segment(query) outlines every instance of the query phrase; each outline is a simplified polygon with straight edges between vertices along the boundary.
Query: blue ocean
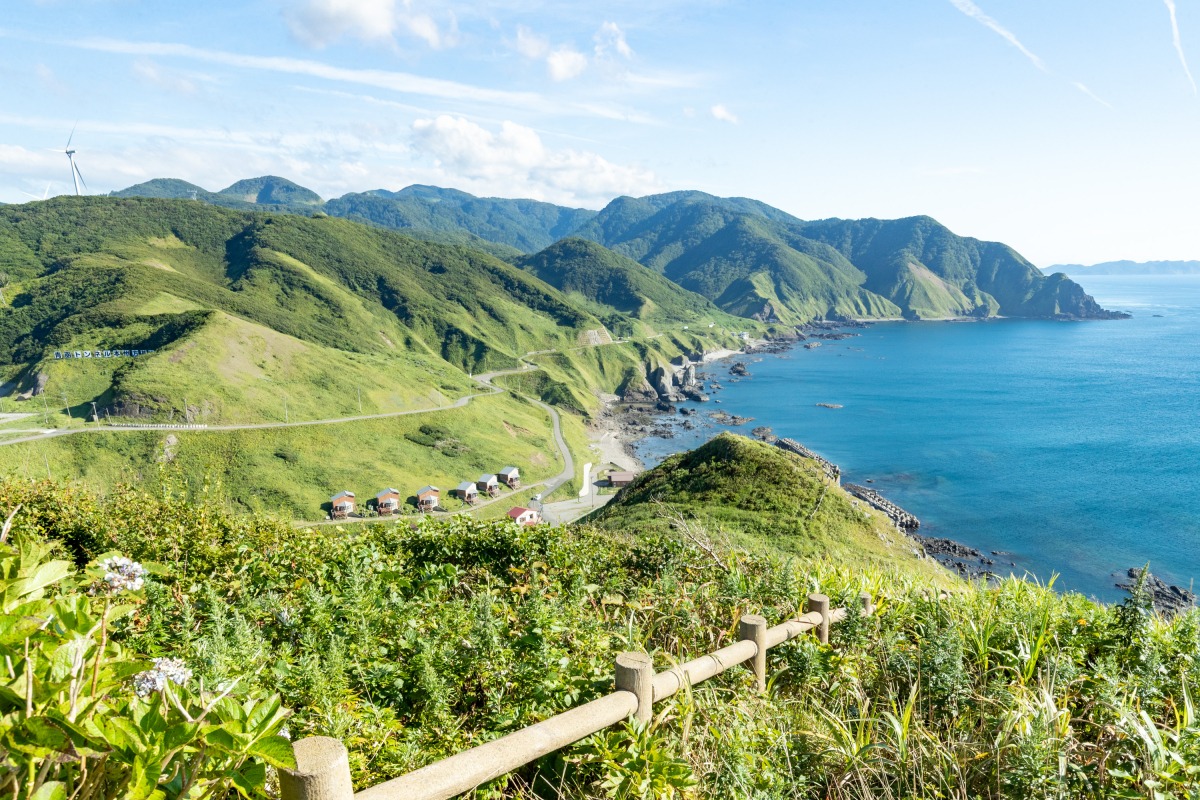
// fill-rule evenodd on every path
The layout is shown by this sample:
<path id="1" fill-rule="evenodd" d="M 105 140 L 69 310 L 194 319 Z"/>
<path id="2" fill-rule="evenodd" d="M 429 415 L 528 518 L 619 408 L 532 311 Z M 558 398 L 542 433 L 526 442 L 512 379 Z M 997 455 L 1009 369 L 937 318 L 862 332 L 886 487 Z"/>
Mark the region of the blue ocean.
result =
<path id="1" fill-rule="evenodd" d="M 1113 574 L 1146 563 L 1163 579 L 1187 587 L 1200 577 L 1200 276 L 1093 277 L 1083 283 L 1105 308 L 1130 312 L 1134 317 L 1121 321 L 1060 322 L 1015 320 L 873 324 L 857 337 L 775 355 L 740 357 L 708 364 L 707 371 L 726 388 L 712 396 L 721 403 L 695 404 L 704 423 L 671 439 L 651 438 L 640 441 L 637 454 L 648 464 L 699 444 L 725 428 L 708 419 L 718 409 L 755 420 L 733 429 L 746 434 L 760 424 L 796 439 L 842 466 L 845 482 L 866 483 L 922 519 L 922 534 L 949 537 L 984 551 L 1003 551 L 1006 569 L 1045 581 L 1057 574 L 1056 585 L 1110 601 L 1121 597 Z M 727 368 L 735 359 L 746 362 L 752 377 L 731 383 Z"/>

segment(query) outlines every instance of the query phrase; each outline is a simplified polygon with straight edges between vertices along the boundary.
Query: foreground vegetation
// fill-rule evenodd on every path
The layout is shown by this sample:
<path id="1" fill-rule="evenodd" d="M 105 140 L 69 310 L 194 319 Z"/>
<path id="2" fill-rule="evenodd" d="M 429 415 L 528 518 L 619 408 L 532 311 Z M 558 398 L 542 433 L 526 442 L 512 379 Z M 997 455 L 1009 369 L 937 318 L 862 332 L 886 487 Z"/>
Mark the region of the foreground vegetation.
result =
<path id="1" fill-rule="evenodd" d="M 283 697 L 291 735 L 328 734 L 348 742 L 357 784 L 373 784 L 611 691 L 612 657 L 628 648 L 652 653 L 659 669 L 728 644 L 741 613 L 760 612 L 774 622 L 798 612 L 807 593 L 819 589 L 853 610 L 859 592 L 871 592 L 879 612 L 835 626 L 829 648 L 805 637 L 771 651 L 769 694 L 754 696 L 748 671 L 735 670 L 663 704 L 652 725 L 623 725 L 495 782 L 481 797 L 947 798 L 1188 797 L 1200 790 L 1200 731 L 1190 694 L 1200 677 L 1200 618 L 1193 612 L 1168 621 L 1155 617 L 1143 592 L 1114 608 L 1016 579 L 993 586 L 959 584 L 925 565 L 854 554 L 791 556 L 761 540 L 771 531 L 742 529 L 738 543 L 726 545 L 720 516 L 706 513 L 703 498 L 662 525 L 624 527 L 617 513 L 592 525 L 555 529 L 468 520 L 301 530 L 270 517 L 232 515 L 198 497 L 125 488 L 102 501 L 76 487 L 17 479 L 0 483 L 0 514 L 22 505 L 12 524 L 18 542 L 52 541 L 66 557 L 84 565 L 115 550 L 163 569 L 145 578 L 144 599 L 110 635 L 120 647 L 149 656 L 180 658 L 205 687 L 238 682 L 239 691 Z M 813 519 L 778 516 L 784 534 L 821 543 L 870 534 L 872 524 L 839 500 L 823 502 Z M 714 453 L 650 476 L 663 486 L 708 475 L 711 508 L 723 507 L 743 489 L 719 485 L 730 468 Z M 781 503 L 784 482 L 764 493 Z M 799 506 L 814 485 L 796 485 Z"/>

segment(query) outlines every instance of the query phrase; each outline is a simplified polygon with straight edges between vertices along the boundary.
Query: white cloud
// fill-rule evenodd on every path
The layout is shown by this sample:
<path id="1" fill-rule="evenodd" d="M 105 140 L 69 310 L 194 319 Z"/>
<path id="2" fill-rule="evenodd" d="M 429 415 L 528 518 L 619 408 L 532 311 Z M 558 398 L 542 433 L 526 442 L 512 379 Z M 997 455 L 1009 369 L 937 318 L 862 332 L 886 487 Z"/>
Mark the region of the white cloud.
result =
<path id="1" fill-rule="evenodd" d="M 588 65 L 587 57 L 568 45 L 564 45 L 551 52 L 546 59 L 548 70 L 552 79 L 556 81 L 564 81 L 577 77 L 585 71 Z"/>
<path id="2" fill-rule="evenodd" d="M 1172 29 L 1173 44 L 1184 71 L 1193 90 L 1194 95 L 1197 93 L 1197 85 L 1193 77 L 1187 62 L 1181 42 L 1181 38 L 1176 13 L 1176 6 L 1174 0 L 1163 0 L 1168 10 Z"/>
<path id="3" fill-rule="evenodd" d="M 465 185 L 476 192 L 542 199 L 560 203 L 601 204 L 620 194 L 644 194 L 661 188 L 654 174 L 642 168 L 615 164 L 592 152 L 569 149 L 554 150 L 546 146 L 536 131 L 510 121 L 501 124 L 496 133 L 462 117 L 442 115 L 435 118 L 418 120 L 412 125 L 414 149 L 434 159 L 443 179 L 457 186 Z"/>
<path id="4" fill-rule="evenodd" d="M 512 46 L 519 54 L 528 59 L 538 61 L 544 61 L 549 75 L 553 80 L 559 82 L 569 80 L 579 76 L 588 68 L 589 62 L 588 57 L 571 45 L 565 43 L 554 47 L 547 38 L 539 35 L 526 26 L 517 26 L 517 36 Z"/>
<path id="5" fill-rule="evenodd" d="M 545 57 L 550 52 L 550 44 L 547 39 L 538 35 L 526 26 L 517 26 L 517 36 L 515 47 L 520 54 L 528 58 L 537 60 Z"/>
<path id="6" fill-rule="evenodd" d="M 445 35 L 436 21 L 428 14 L 413 9 L 411 0 L 400 2 L 396 0 L 306 0 L 298 6 L 294 6 L 285 12 L 285 18 L 291 31 L 300 41 L 317 48 L 324 47 L 346 37 L 354 38 L 369 43 L 394 43 L 397 33 L 404 33 L 421 40 L 433 48 L 440 48 L 452 43 L 454 36 Z"/>
<path id="7" fill-rule="evenodd" d="M 134 62 L 132 69 L 135 75 L 150 84 L 172 93 L 188 95 L 196 93 L 197 85 L 191 80 L 163 69 L 150 59 L 140 59 Z"/>
<path id="8" fill-rule="evenodd" d="M 594 36 L 596 58 L 606 58 L 612 51 L 626 59 L 632 58 L 633 52 L 627 41 L 624 32 L 615 22 L 604 22 Z"/>
<path id="9" fill-rule="evenodd" d="M 733 124 L 738 124 L 740 119 L 723 104 L 712 105 L 710 109 L 711 115 L 717 120 Z"/>

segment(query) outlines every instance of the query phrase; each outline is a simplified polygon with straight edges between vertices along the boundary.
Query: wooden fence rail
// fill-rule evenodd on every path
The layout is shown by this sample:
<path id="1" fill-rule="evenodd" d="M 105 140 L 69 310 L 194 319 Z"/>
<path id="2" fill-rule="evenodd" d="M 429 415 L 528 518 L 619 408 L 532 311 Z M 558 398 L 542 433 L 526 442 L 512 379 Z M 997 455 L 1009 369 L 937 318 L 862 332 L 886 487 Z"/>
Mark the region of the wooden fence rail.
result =
<path id="1" fill-rule="evenodd" d="M 311 737 L 295 742 L 296 770 L 279 770 L 281 800 L 448 800 L 631 717 L 644 722 L 652 719 L 654 703 L 672 696 L 687 686 L 694 686 L 737 665 L 750 661 L 758 692 L 766 691 L 766 651 L 814 629 L 820 642 L 827 645 L 830 625 L 846 618 L 846 608 L 830 609 L 826 595 L 810 594 L 804 615 L 769 628 L 761 615 L 744 615 L 739 622 L 739 642 L 655 675 L 650 655 L 626 651 L 615 658 L 615 692 L 540 722 L 357 793 L 353 792 L 347 750 L 340 741 L 326 737 Z M 861 599 L 864 613 L 871 614 L 874 608 L 870 596 L 864 592 Z"/>

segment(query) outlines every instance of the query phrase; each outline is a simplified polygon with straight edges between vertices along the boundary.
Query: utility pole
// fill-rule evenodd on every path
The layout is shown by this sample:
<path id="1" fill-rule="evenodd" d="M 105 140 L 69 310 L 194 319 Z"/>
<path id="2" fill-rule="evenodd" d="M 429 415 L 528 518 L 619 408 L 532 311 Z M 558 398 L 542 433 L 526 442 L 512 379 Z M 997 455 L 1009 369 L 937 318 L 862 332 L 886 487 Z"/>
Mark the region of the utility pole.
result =
<path id="1" fill-rule="evenodd" d="M 41 395 L 43 403 L 44 413 L 44 425 L 48 425 L 49 421 L 48 414 L 48 406 L 46 398 L 46 393 L 44 387 Z"/>
<path id="2" fill-rule="evenodd" d="M 69 403 L 68 396 L 65 391 L 62 396 L 64 403 L 64 409 L 68 415 L 69 419 L 73 419 Z"/>
<path id="3" fill-rule="evenodd" d="M 47 475 L 49 480 L 53 480 L 46 450 L 47 449 L 43 448 L 43 454 L 47 471 Z"/>
<path id="4" fill-rule="evenodd" d="M 285 424 L 289 422 L 287 403 L 286 396 L 283 400 L 283 404 L 285 415 Z"/>
<path id="5" fill-rule="evenodd" d="M 191 422 L 189 405 L 186 396 L 184 398 L 184 408 L 185 424 L 190 424 Z"/>
<path id="6" fill-rule="evenodd" d="M 95 401 L 91 401 L 91 405 L 93 410 L 93 419 L 98 425 L 99 421 L 99 417 L 98 412 Z"/>
<path id="7" fill-rule="evenodd" d="M 361 386 L 357 387 L 358 399 L 358 406 L 360 416 L 363 412 L 362 406 L 361 391 Z"/>

